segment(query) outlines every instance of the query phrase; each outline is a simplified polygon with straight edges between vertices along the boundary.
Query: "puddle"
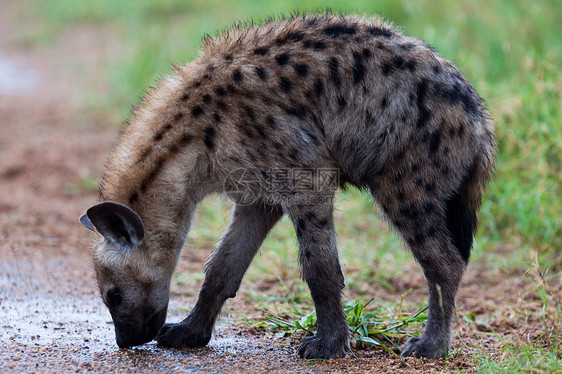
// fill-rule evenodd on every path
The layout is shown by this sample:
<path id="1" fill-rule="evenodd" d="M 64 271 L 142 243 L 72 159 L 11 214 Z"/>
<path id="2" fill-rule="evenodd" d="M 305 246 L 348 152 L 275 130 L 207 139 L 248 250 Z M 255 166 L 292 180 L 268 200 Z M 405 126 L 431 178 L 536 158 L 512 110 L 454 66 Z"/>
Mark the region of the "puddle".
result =
<path id="1" fill-rule="evenodd" d="M 0 94 L 22 95 L 29 92 L 37 86 L 39 79 L 39 75 L 37 72 L 19 67 L 16 63 L 0 55 Z"/>

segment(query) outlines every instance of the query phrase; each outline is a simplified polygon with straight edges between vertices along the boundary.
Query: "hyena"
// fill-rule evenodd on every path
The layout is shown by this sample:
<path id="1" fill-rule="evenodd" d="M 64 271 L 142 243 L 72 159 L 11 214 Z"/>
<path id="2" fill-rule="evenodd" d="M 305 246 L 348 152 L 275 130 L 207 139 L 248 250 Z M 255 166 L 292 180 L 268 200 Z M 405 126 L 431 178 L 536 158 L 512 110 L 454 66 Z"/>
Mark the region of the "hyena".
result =
<path id="1" fill-rule="evenodd" d="M 302 340 L 297 353 L 304 358 L 342 358 L 349 349 L 349 332 L 340 300 L 345 281 L 339 263 L 334 224 L 333 198 L 338 186 L 352 185 L 369 191 L 385 217 L 404 240 L 425 273 L 429 290 L 428 321 L 423 336 L 411 338 L 401 349 L 402 356 L 442 357 L 448 352 L 455 313 L 455 297 L 469 258 L 482 190 L 491 173 L 495 156 L 493 128 L 484 102 L 457 69 L 423 41 L 406 36 L 379 18 L 308 13 L 255 26 L 238 26 L 213 38 L 205 37 L 200 55 L 188 65 L 178 66 L 139 103 L 108 160 L 100 189 L 101 203 L 88 209 L 80 222 L 101 234 L 92 254 L 100 293 L 112 316 L 119 347 L 137 346 L 155 338 L 164 347 L 203 347 L 209 342 L 217 316 L 226 299 L 235 297 L 244 274 L 267 234 L 286 212 L 298 235 L 300 272 L 309 287 L 318 318 L 317 333 Z M 233 216 L 226 233 L 205 264 L 206 275 L 194 308 L 182 322 L 164 325 L 169 297 L 170 281 L 187 235 L 196 205 L 208 194 L 225 192 L 234 200 Z M 316 188 L 298 188 L 293 184 L 271 184 L 274 171 L 309 170 L 308 179 Z M 337 171 L 338 185 L 323 183 L 321 170 Z M 251 202 L 236 191 L 251 190 Z"/>

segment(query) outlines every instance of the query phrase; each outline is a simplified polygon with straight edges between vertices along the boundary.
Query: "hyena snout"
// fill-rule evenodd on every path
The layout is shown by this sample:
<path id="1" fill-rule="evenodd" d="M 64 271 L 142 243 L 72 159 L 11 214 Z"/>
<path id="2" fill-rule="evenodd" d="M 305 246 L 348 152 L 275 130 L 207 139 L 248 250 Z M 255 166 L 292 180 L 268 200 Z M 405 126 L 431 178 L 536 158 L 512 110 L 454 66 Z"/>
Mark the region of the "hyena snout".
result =
<path id="1" fill-rule="evenodd" d="M 115 328 L 116 342 L 120 348 L 126 348 L 141 345 L 154 339 L 160 329 L 164 324 L 166 318 L 167 308 L 155 311 L 151 309 L 144 312 L 144 316 L 138 324 L 131 323 L 131 317 L 120 319 L 127 322 L 122 322 L 118 319 L 114 317 L 113 320 Z"/>

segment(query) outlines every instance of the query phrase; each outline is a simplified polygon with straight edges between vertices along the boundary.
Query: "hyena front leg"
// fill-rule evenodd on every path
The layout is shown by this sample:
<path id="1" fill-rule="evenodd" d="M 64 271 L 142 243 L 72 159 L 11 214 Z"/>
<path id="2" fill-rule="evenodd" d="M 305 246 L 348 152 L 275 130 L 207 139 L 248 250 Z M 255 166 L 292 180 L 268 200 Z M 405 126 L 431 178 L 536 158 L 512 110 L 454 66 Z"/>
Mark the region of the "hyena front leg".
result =
<path id="1" fill-rule="evenodd" d="M 344 357 L 348 348 L 348 328 L 341 302 L 341 293 L 344 286 L 344 279 L 339 263 L 333 219 L 333 206 L 331 202 L 329 204 L 307 205 L 292 205 L 288 207 L 288 212 L 293 222 L 299 244 L 299 259 L 303 278 L 308 284 L 316 308 L 318 326 L 315 336 L 304 338 L 298 350 L 300 356 L 304 358 L 337 358 Z"/>
<path id="2" fill-rule="evenodd" d="M 213 251 L 206 264 L 206 275 L 196 305 L 187 318 L 176 324 L 167 324 L 160 330 L 157 340 L 159 345 L 171 347 L 196 347 L 205 346 L 210 340 L 215 321 L 226 299 L 234 298 L 244 275 L 253 258 L 269 231 L 282 218 L 283 212 L 280 206 L 256 203 L 252 205 L 235 205 L 233 216 L 227 232 L 218 247 Z"/>

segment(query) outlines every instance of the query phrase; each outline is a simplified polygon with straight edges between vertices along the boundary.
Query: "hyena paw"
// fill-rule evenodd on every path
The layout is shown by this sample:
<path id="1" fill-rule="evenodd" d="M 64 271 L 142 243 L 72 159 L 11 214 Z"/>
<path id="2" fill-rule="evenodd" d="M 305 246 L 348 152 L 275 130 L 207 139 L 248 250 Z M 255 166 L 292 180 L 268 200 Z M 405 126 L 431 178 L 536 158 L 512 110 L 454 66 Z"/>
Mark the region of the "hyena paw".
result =
<path id="1" fill-rule="evenodd" d="M 305 338 L 302 341 L 299 347 L 298 352 L 299 356 L 306 359 L 322 358 L 326 359 L 339 358 L 344 358 L 349 348 L 347 337 L 337 339 L 333 337 L 328 338 L 315 334 L 314 336 Z"/>
<path id="2" fill-rule="evenodd" d="M 404 345 L 401 349 L 401 357 L 405 357 L 409 356 L 416 357 L 437 358 L 441 358 L 447 355 L 447 346 L 442 339 L 430 339 L 425 336 L 410 338 Z"/>
<path id="3" fill-rule="evenodd" d="M 192 328 L 185 323 L 181 322 L 182 323 L 170 324 L 165 324 L 160 330 L 156 339 L 159 346 L 167 347 L 184 348 L 202 347 L 207 345 L 211 337 L 212 330 L 206 331 L 200 328 Z"/>

